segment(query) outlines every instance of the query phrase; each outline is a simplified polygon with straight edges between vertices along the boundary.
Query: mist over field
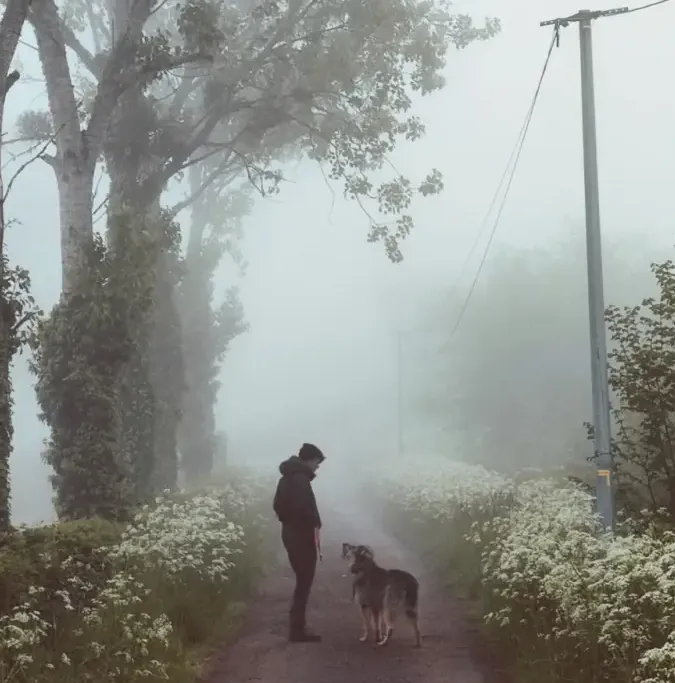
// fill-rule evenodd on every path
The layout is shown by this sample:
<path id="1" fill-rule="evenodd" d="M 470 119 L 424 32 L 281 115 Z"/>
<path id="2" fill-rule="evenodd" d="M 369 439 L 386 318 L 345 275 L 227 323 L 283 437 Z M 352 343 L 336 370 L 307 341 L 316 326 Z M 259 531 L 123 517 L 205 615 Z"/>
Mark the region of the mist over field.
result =
<path id="1" fill-rule="evenodd" d="M 555 49 L 508 199 L 484 267 L 456 334 L 450 338 L 479 264 L 494 217 L 489 220 L 472 258 L 465 264 L 529 106 L 552 34 L 538 22 L 578 10 L 571 0 L 542 3 L 481 1 L 455 5 L 475 17 L 498 16 L 503 24 L 500 35 L 449 55 L 446 88 L 413 104 L 428 131 L 420 141 L 399 146 L 391 162 L 416 178 L 435 166 L 444 174 L 444 192 L 415 204 L 413 233 L 402 243 L 403 263 L 389 263 L 382 244 L 367 244 L 368 217 L 308 160 L 286 162 L 279 194 L 255 198 L 237 246 L 245 263 L 224 259 L 214 279 L 216 298 L 237 285 L 248 329 L 232 341 L 221 371 L 216 418 L 218 430 L 227 435 L 227 461 L 276 474 L 277 465 L 307 441 L 317 444 L 328 457 L 316 482 L 317 495 L 337 505 L 350 498 L 375 462 L 385 469 L 393 459 L 440 455 L 505 470 L 584 463 L 591 450 L 582 423 L 591 420 L 578 38 L 575 27 L 562 30 L 560 47 Z M 675 101 L 670 90 L 675 49 L 671 34 L 675 5 L 664 5 L 657 21 L 647 12 L 594 24 L 602 231 L 604 240 L 606 304 L 635 305 L 655 290 L 649 263 L 669 259 L 673 252 L 673 178 L 675 174 Z M 47 311 L 57 302 L 61 285 L 57 189 L 50 167 L 34 162 L 16 181 L 4 212 L 15 221 L 6 236 L 10 260 L 30 270 L 37 303 Z M 54 518 L 48 466 L 40 459 L 48 429 L 41 423 L 25 352 L 14 364 L 14 450 L 11 461 L 13 521 L 31 523 Z M 29 27 L 17 55 L 25 75 L 8 98 L 5 125 L 26 109 L 45 107 L 46 97 Z M 185 190 L 175 183 L 161 200 L 167 205 L 182 199 Z M 22 161 L 8 162 L 9 175 Z"/>

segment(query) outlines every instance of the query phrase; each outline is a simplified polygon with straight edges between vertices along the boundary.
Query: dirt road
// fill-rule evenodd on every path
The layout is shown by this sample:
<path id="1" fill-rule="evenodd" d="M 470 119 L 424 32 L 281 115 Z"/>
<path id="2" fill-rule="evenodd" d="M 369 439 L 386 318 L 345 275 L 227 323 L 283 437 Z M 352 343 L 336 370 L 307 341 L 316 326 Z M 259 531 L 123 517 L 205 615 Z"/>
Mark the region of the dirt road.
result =
<path id="1" fill-rule="evenodd" d="M 388 647 L 379 648 L 359 642 L 361 623 L 358 611 L 351 601 L 351 589 L 340 554 L 341 542 L 367 542 L 356 534 L 347 538 L 343 530 L 338 537 L 325 529 L 322 539 L 324 561 L 319 565 L 310 603 L 308 621 L 312 629 L 323 635 L 323 642 L 316 644 L 289 644 L 286 639 L 288 608 L 294 579 L 286 562 L 281 562 L 279 570 L 265 581 L 260 595 L 250 609 L 238 638 L 221 652 L 210 664 L 207 683 L 392 683 L 508 683 L 489 656 L 476 626 L 466 619 L 461 605 L 435 589 L 413 557 L 382 532 L 367 540 L 374 548 L 381 566 L 398 567 L 416 572 L 421 580 L 421 623 L 424 644 L 419 650 L 413 647 L 413 636 L 403 618 Z"/>

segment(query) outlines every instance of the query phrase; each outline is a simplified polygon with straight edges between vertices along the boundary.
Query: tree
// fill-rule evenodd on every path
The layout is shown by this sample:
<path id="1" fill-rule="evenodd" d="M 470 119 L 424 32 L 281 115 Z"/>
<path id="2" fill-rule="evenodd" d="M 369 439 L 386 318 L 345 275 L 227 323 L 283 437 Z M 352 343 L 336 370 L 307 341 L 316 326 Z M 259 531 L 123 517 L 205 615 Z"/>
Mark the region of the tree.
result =
<path id="1" fill-rule="evenodd" d="M 428 398 L 420 408 L 422 418 L 446 429 L 444 448 L 466 453 L 465 457 L 510 471 L 528 467 L 550 467 L 584 462 L 591 453 L 583 426 L 591 414 L 590 363 L 588 345 L 588 322 L 583 231 L 578 229 L 574 238 L 568 237 L 547 249 L 521 250 L 513 248 L 493 255 L 476 287 L 454 337 L 442 346 L 442 354 L 417 361 L 437 379 L 427 384 Z M 609 243 L 605 245 L 606 292 L 617 301 L 628 301 L 637 284 L 649 288 L 632 245 Z M 470 288 L 468 284 L 444 294 L 433 316 L 435 327 L 443 329 L 448 340 Z M 465 277 L 470 282 L 473 272 Z"/>
<path id="2" fill-rule="evenodd" d="M 614 347 L 610 354 L 610 382 L 615 406 L 613 412 L 616 432 L 614 447 L 620 491 L 630 512 L 639 512 L 645 508 L 657 515 L 665 513 L 671 524 L 675 521 L 675 263 L 669 260 L 659 264 L 652 264 L 651 270 L 658 286 L 658 295 L 644 299 L 639 306 L 623 307 L 611 306 L 607 309 L 606 318 Z"/>
<path id="3" fill-rule="evenodd" d="M 181 455 L 181 466 L 187 485 L 193 485 L 202 482 L 211 474 L 218 445 L 219 437 L 216 431 L 215 406 L 220 383 L 218 379 L 221 363 L 232 340 L 247 329 L 241 304 L 236 289 L 229 288 L 220 303 L 214 302 L 213 276 L 224 254 L 229 253 L 236 264 L 241 264 L 241 257 L 237 250 L 243 216 L 248 213 L 251 203 L 251 186 L 231 188 L 228 179 L 222 178 L 193 199 L 191 206 L 191 223 L 184 263 L 184 275 L 179 287 L 179 305 L 183 337 L 182 344 L 187 382 L 183 398 L 183 407 L 179 429 L 179 448 Z M 194 195 L 203 184 L 202 177 L 208 170 L 205 165 L 196 165 L 190 168 L 191 189 Z"/>
<path id="4" fill-rule="evenodd" d="M 151 459 L 138 457 L 128 443 L 128 434 L 122 430 L 129 425 L 119 420 L 119 406 L 124 403 L 118 378 L 124 369 L 132 367 L 138 351 L 135 331 L 144 324 L 153 303 L 150 271 L 155 258 L 155 242 L 150 232 L 138 225 L 136 230 L 119 230 L 129 241 L 119 241 L 112 250 L 97 236 L 77 277 L 71 284 L 69 294 L 58 302 L 48 318 L 42 319 L 38 326 L 33 366 L 37 378 L 36 392 L 43 418 L 51 427 L 44 460 L 52 467 L 56 511 L 61 519 L 100 517 L 123 521 L 135 505 L 148 499 L 153 490 L 154 469 Z M 139 391 L 128 399 L 140 422 L 151 423 L 152 415 L 146 416 L 148 379 L 142 374 L 133 386 Z"/>
<path id="5" fill-rule="evenodd" d="M 44 157 L 56 170 L 62 213 L 64 284 L 79 251 L 91 242 L 91 201 L 94 167 L 108 143 L 107 171 L 114 175 L 115 149 L 144 176 L 126 179 L 126 191 L 142 206 L 152 206 L 170 180 L 190 165 L 218 156 L 218 169 L 205 183 L 236 166 L 258 182 L 269 176 L 268 164 L 280 149 L 292 147 L 329 163 L 331 176 L 344 181 L 346 194 L 363 203 L 372 199 L 386 215 L 399 217 L 394 226 L 374 220 L 369 238 L 384 241 L 392 258 L 399 259 L 398 241 L 408 233 L 412 222 L 407 212 L 416 190 L 424 194 L 440 190 L 440 176 L 434 171 L 418 188 L 399 174 L 377 186 L 368 174 L 382 167 L 399 139 L 414 140 L 425 132 L 420 120 L 409 114 L 411 91 L 425 95 L 445 85 L 441 73 L 450 44 L 462 49 L 474 40 L 491 38 L 499 29 L 497 20 L 486 20 L 485 28 L 475 28 L 467 15 L 450 15 L 444 2 L 415 2 L 380 0 L 364 5 L 356 0 L 306 0 L 246 2 L 224 6 L 212 0 L 187 0 L 171 5 L 148 0 L 94 4 L 73 0 L 61 17 L 53 0 L 36 0 L 29 16 L 35 31 L 49 99 L 49 117 L 33 111 L 22 118 L 21 127 L 26 138 L 57 131 L 55 157 Z M 66 53 L 69 48 L 87 70 L 82 101 L 78 103 Z M 79 36 L 90 30 L 95 50 L 89 50 Z M 152 93 L 164 95 L 169 88 L 172 96 L 160 102 Z M 133 127 L 121 129 L 133 113 Z"/>
<path id="6" fill-rule="evenodd" d="M 5 98 L 10 88 L 20 77 L 17 71 L 9 73 L 31 0 L 8 0 L 0 24 L 0 533 L 9 530 L 11 518 L 10 461 L 13 434 L 12 419 L 12 391 L 10 369 L 13 357 L 26 340 L 23 326 L 31 317 L 34 305 L 29 293 L 30 283 L 28 274 L 24 269 L 10 267 L 5 250 L 5 233 L 6 229 L 5 206 L 7 195 L 2 178 L 2 144 Z"/>
<path id="7" fill-rule="evenodd" d="M 121 370 L 119 396 L 135 397 L 134 381 L 141 377 L 149 405 L 140 413 L 153 422 L 153 469 L 164 461 L 164 472 L 155 485 L 171 485 L 175 459 L 175 440 L 183 392 L 179 321 L 174 294 L 180 277 L 170 225 L 159 209 L 162 192 L 190 166 L 211 161 L 197 194 L 224 175 L 244 175 L 264 194 L 277 188 L 281 174 L 272 164 L 290 153 L 306 154 L 327 165 L 330 178 L 343 181 L 345 193 L 360 203 L 372 223 L 368 239 L 383 242 L 392 261 L 401 260 L 399 244 L 413 226 L 409 210 L 414 197 L 440 191 L 441 177 L 435 170 L 417 186 L 397 172 L 379 183 L 374 180 L 399 140 L 415 140 L 425 131 L 420 121 L 409 113 L 412 92 L 427 94 L 443 86 L 441 73 L 449 46 L 464 47 L 474 39 L 487 39 L 498 31 L 497 21 L 487 20 L 485 28 L 475 29 L 467 16 L 451 16 L 443 3 L 379 0 L 372 2 L 325 0 L 266 0 L 223 5 L 213 0 L 188 0 L 175 4 L 141 0 L 130 4 L 122 0 L 97 4 L 73 0 L 61 17 L 53 0 L 37 0 L 29 16 L 34 28 L 48 93 L 49 116 L 29 112 L 20 123 L 25 136 L 55 135 L 56 154 L 45 158 L 56 171 L 60 202 L 64 295 L 86 280 L 77 274 L 87 265 L 92 242 L 93 177 L 97 162 L 103 158 L 110 181 L 108 244 L 114 252 L 116 242 L 130 243 L 130 237 L 117 232 L 135 228 L 119 216 L 134 215 L 152 234 L 156 257 L 146 284 L 154 300 L 134 334 L 138 356 Z M 75 96 L 73 76 L 65 53 L 69 48 L 88 71 L 81 104 Z M 129 405 L 118 410 L 124 433 L 137 415 Z M 135 434 L 130 443 L 147 451 L 147 434 Z M 376 217 L 367 204 L 371 203 L 390 221 Z M 86 30 L 91 30 L 93 50 L 85 46 Z"/>
<path id="8" fill-rule="evenodd" d="M 129 216 L 134 214 L 132 178 L 121 184 L 119 173 L 111 178 L 117 195 L 109 218 L 110 254 L 96 259 L 92 225 L 93 181 L 96 164 L 103 154 L 110 170 L 121 157 L 111 154 L 111 126 L 124 122 L 124 114 L 134 103 L 134 96 L 164 69 L 196 59 L 190 55 L 156 55 L 157 42 L 144 36 L 144 26 L 156 3 L 141 0 L 122 11 L 125 3 L 111 5 L 116 38 L 92 55 L 74 35 L 84 16 L 95 18 L 101 8 L 73 5 L 68 19 L 60 15 L 53 0 L 37 0 L 30 15 L 46 82 L 50 116 L 27 112 L 20 124 L 26 134 L 38 137 L 54 135 L 56 153 L 42 157 L 55 169 L 60 200 L 64 298 L 42 326 L 40 339 L 53 347 L 37 357 L 43 362 L 69 343 L 80 313 L 70 300 L 74 300 L 117 339 L 113 346 L 128 349 L 130 337 L 134 351 L 120 366 L 112 379 L 117 385 L 112 397 L 104 401 L 99 393 L 104 381 L 111 379 L 102 356 L 84 353 L 82 358 L 59 356 L 67 365 L 35 365 L 44 419 L 52 426 L 51 448 L 46 458 L 56 467 L 57 506 L 67 517 L 90 513 L 92 501 L 87 501 L 82 488 L 82 465 L 90 452 L 101 450 L 97 428 L 101 428 L 111 450 L 120 449 L 120 453 L 103 452 L 101 476 L 108 473 L 111 495 L 101 497 L 98 512 L 117 515 L 123 499 L 116 495 L 116 469 L 122 461 L 141 460 L 123 470 L 137 475 L 130 500 L 148 497 L 154 490 L 171 486 L 175 478 L 176 454 L 170 431 L 168 449 L 165 440 L 155 443 L 155 433 L 167 434 L 161 427 L 167 420 L 176 423 L 176 402 L 171 394 L 173 377 L 181 385 L 180 368 L 170 367 L 168 374 L 161 360 L 152 363 L 150 345 L 170 346 L 170 358 L 174 356 L 179 332 L 166 319 L 155 324 L 154 308 L 171 310 L 171 286 L 176 272 L 173 226 L 156 211 L 154 217 L 140 215 L 132 230 L 149 229 L 153 239 L 141 241 L 155 258 L 143 261 L 146 272 L 129 274 L 141 287 L 132 293 L 145 315 L 135 318 L 133 330 L 111 326 L 106 309 L 92 307 L 93 302 L 106 306 L 116 293 L 108 291 L 116 280 L 96 273 L 107 257 L 119 264 L 120 245 L 131 244 Z M 77 102 L 65 46 L 71 46 L 98 81 L 90 102 Z M 58 381 L 75 376 L 90 361 L 95 365 L 80 377 L 79 392 L 65 392 L 58 401 Z M 94 421 L 82 426 L 72 422 L 83 396 L 92 398 L 84 403 L 95 410 L 83 412 Z M 92 282 L 99 282 L 98 300 L 87 289 Z M 161 465 L 157 463 L 157 449 L 168 453 Z M 72 398 L 74 405 L 63 405 L 63 396 Z M 156 277 L 158 268 L 163 268 L 163 282 Z M 149 295 L 154 306 L 141 305 Z M 125 140 L 117 149 L 129 150 Z M 139 407 L 139 397 L 147 399 Z M 95 264 L 95 273 L 87 272 Z"/>

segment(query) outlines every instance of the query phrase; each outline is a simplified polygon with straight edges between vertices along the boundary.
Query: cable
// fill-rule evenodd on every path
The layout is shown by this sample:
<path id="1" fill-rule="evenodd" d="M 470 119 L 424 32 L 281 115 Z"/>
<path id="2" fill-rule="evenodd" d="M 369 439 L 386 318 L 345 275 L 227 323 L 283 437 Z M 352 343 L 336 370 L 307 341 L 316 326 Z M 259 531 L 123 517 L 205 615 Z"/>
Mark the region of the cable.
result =
<path id="1" fill-rule="evenodd" d="M 520 143 L 526 128 L 527 122 L 527 117 L 520 131 L 502 175 L 493 195 L 491 202 L 478 231 L 475 239 L 452 285 L 451 289 L 455 289 L 458 285 L 470 260 L 474 253 L 488 224 L 489 219 L 497 202 L 498 196 L 516 157 Z"/>
<path id="2" fill-rule="evenodd" d="M 553 49 L 557 45 L 559 36 L 559 27 L 555 26 L 552 38 L 533 98 L 525 118 L 518 140 L 514 149 L 515 157 L 513 152 L 494 198 L 487 215 L 489 215 L 495 202 L 497 194 L 503 182 L 504 177 L 511 166 L 509 179 L 487 243 L 478 268 L 456 322 L 446 346 L 452 341 L 461 323 L 481 274 L 497 229 L 510 189 L 530 125 L 546 72 L 549 64 Z M 663 2 L 668 0 L 659 0 Z"/>
<path id="3" fill-rule="evenodd" d="M 589 13 L 584 11 L 585 15 L 589 15 L 591 19 L 622 16 L 648 9 L 670 2 L 670 0 L 653 0 L 655 1 L 632 8 L 628 7 L 622 7 L 606 10 L 593 11 Z M 581 15 L 581 11 L 573 15 L 566 17 L 540 23 L 541 26 L 552 25 L 556 25 L 562 27 L 567 27 L 571 22 L 575 22 L 579 20 Z"/>
<path id="4" fill-rule="evenodd" d="M 645 5 L 627 9 L 626 13 L 631 13 L 647 9 L 663 4 L 671 0 L 655 0 L 655 1 Z"/>
<path id="5" fill-rule="evenodd" d="M 562 18 L 554 26 L 553 36 L 533 99 L 518 137 L 501 178 L 498 184 L 487 212 L 475 239 L 452 285 L 453 289 L 457 286 L 482 237 L 506 177 L 511 171 L 504 195 L 485 249 L 475 276 L 447 344 L 451 341 L 460 325 L 482 271 L 499 223 L 514 176 L 516 168 L 530 124 L 533 113 L 550 60 L 553 48 L 559 41 L 559 29 L 567 23 Z M 632 8 L 617 10 L 616 15 L 637 12 L 670 2 L 672 0 L 657 0 L 653 2 Z"/>

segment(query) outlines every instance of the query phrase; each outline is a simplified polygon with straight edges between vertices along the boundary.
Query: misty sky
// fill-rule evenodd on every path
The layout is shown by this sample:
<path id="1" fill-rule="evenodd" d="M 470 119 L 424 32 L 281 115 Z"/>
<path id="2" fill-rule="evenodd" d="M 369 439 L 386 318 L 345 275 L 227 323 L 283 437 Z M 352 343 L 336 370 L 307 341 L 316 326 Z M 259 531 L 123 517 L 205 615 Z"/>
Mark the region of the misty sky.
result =
<path id="1" fill-rule="evenodd" d="M 375 448 L 395 448 L 396 329 L 423 330 L 427 303 L 438 289 L 449 285 L 477 233 L 524 119 L 551 39 L 551 28 L 539 28 L 539 21 L 575 12 L 580 7 L 571 1 L 458 2 L 457 11 L 501 17 L 503 30 L 497 38 L 449 55 L 446 90 L 416 104 L 416 112 L 429 128 L 425 140 L 399 150 L 392 161 L 408 176 L 419 179 L 434 166 L 442 171 L 446 188 L 441 197 L 419 201 L 414 210 L 416 230 L 404 247 L 405 263 L 390 265 L 381 246 L 366 244 L 367 220 L 358 208 L 342 198 L 339 186 L 331 190 L 313 163 L 303 162 L 290 167 L 280 196 L 259 201 L 246 223 L 242 249 L 249 265 L 243 278 L 227 263 L 218 277 L 223 289 L 238 280 L 250 331 L 235 341 L 226 363 L 219 409 L 220 426 L 227 430 L 234 457 L 280 461 L 304 440 L 314 440 L 333 458 Z M 675 198 L 672 189 L 675 167 L 675 97 L 673 89 L 675 2 L 643 12 L 596 21 L 594 32 L 602 226 L 606 241 L 639 240 L 644 251 L 634 257 L 645 261 L 670 255 Z M 578 32 L 573 25 L 562 32 L 560 48 L 555 50 L 517 173 L 484 275 L 506 244 L 527 248 L 554 243 L 565 230 L 584 230 Z M 17 180 L 8 203 L 8 216 L 21 222 L 10 230 L 9 250 L 12 261 L 30 269 L 38 303 L 47 310 L 57 300 L 60 284 L 57 196 L 53 172 L 45 165 L 35 164 Z M 37 420 L 31 379 L 20 362 L 16 374 L 15 452 L 12 467 L 15 521 L 35 521 L 50 515 L 47 469 L 39 460 L 45 429 Z M 7 121 L 24 109 L 45 107 L 41 84 L 21 81 L 11 90 Z M 42 77 L 32 49 L 22 45 L 18 57 L 26 74 Z M 476 266 L 477 255 L 462 285 L 467 288 Z M 30 29 L 25 28 L 24 41 L 35 44 Z M 590 9 L 615 7 L 601 1 Z M 579 263 L 579 276 L 584 278 L 584 262 Z"/>

